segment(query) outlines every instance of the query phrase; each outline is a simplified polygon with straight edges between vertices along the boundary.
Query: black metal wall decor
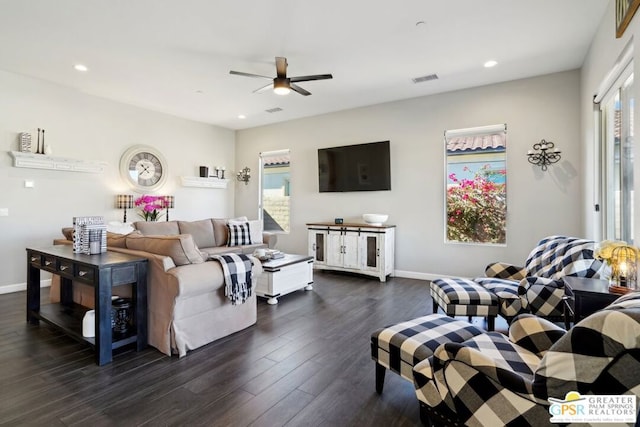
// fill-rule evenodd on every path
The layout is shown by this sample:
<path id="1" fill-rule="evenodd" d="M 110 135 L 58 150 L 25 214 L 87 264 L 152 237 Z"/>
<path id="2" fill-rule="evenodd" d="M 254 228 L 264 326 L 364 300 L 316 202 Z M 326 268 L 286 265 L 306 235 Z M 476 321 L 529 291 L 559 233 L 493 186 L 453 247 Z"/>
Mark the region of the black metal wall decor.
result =
<path id="1" fill-rule="evenodd" d="M 529 150 L 527 154 L 529 162 L 535 165 L 540 166 L 543 171 L 547 171 L 548 165 L 558 162 L 561 158 L 561 151 L 555 148 L 555 146 L 553 142 L 542 139 L 540 142 L 533 145 L 533 150 Z"/>

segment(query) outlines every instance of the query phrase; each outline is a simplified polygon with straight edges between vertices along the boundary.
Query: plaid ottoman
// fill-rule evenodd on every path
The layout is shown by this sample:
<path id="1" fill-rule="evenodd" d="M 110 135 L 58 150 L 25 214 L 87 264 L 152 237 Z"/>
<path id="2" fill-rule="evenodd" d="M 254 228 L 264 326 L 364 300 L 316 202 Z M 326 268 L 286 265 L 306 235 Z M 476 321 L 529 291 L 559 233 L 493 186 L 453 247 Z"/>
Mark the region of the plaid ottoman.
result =
<path id="1" fill-rule="evenodd" d="M 380 329 L 371 334 L 371 350 L 372 358 L 376 363 L 376 390 L 380 395 L 383 389 L 385 372 L 389 369 L 413 383 L 413 366 L 431 356 L 440 344 L 451 342 L 460 343 L 485 332 L 485 331 L 467 322 L 438 314 L 433 314 L 418 318 Z"/>
<path id="2" fill-rule="evenodd" d="M 470 280 L 461 278 L 442 278 L 431 281 L 430 285 L 430 291 L 433 301 L 433 310 L 436 314 L 438 306 L 449 316 L 478 316 L 487 318 L 487 324 L 490 331 L 494 330 L 495 318 L 499 311 L 499 301 L 497 295 L 478 284 Z"/>

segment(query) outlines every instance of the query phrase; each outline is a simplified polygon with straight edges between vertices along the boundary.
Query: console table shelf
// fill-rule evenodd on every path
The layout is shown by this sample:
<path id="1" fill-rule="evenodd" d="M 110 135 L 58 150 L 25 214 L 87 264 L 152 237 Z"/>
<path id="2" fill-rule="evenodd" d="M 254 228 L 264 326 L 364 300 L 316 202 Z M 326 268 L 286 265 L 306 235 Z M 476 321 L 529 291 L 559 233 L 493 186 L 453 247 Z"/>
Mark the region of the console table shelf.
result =
<path id="1" fill-rule="evenodd" d="M 66 171 L 92 173 L 103 173 L 107 165 L 105 162 L 91 161 L 87 161 L 63 157 L 57 157 L 40 154 L 20 152 L 16 151 L 10 151 L 9 153 L 14 159 L 14 167 L 52 170 L 61 171 Z"/>

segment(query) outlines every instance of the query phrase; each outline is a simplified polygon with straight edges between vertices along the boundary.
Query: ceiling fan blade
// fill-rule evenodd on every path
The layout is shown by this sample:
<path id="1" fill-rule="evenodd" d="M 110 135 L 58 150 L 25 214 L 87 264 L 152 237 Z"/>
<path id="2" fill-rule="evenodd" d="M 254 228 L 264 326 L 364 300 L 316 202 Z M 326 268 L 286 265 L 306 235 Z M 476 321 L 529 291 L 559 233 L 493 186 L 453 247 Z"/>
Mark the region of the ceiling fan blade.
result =
<path id="1" fill-rule="evenodd" d="M 273 83 L 270 83 L 253 91 L 253 93 L 261 93 L 271 89 L 273 89 Z"/>
<path id="2" fill-rule="evenodd" d="M 275 59 L 276 63 L 277 77 L 280 78 L 286 78 L 287 62 L 286 58 L 284 57 L 276 57 Z"/>
<path id="3" fill-rule="evenodd" d="M 256 78 L 266 78 L 271 80 L 273 79 L 272 77 L 254 74 L 242 72 L 234 71 L 230 71 L 229 73 L 233 75 L 237 75 L 242 76 Z"/>
<path id="4" fill-rule="evenodd" d="M 291 83 L 290 86 L 291 90 L 292 90 L 302 95 L 307 96 L 312 94 L 310 92 L 295 84 Z"/>
<path id="5" fill-rule="evenodd" d="M 319 75 L 313 75 L 303 76 L 291 77 L 290 80 L 292 82 L 300 82 L 317 80 L 332 79 L 332 74 L 323 74 Z"/>

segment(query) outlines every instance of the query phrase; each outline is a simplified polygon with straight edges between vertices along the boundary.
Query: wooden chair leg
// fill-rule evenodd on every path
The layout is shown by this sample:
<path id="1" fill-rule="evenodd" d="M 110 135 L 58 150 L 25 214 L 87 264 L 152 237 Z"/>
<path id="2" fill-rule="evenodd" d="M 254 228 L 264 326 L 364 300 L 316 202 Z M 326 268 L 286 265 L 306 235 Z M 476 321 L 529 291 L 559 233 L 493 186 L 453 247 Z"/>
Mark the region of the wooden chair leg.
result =
<path id="1" fill-rule="evenodd" d="M 384 380 L 386 371 L 385 367 L 377 363 L 376 364 L 376 393 L 381 394 L 383 390 L 384 384 Z"/>
<path id="2" fill-rule="evenodd" d="M 495 316 L 487 316 L 487 326 L 489 331 L 494 331 L 495 329 Z"/>

